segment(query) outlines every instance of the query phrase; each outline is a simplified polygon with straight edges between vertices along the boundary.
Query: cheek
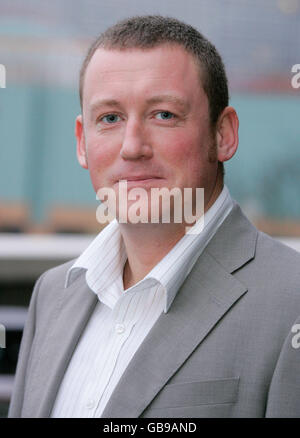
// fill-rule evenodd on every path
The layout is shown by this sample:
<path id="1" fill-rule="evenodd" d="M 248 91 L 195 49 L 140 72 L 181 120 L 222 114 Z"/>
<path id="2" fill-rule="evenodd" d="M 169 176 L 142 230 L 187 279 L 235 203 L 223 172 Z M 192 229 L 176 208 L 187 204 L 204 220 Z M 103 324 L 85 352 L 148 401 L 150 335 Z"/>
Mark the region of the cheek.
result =
<path id="1" fill-rule="evenodd" d="M 92 168 L 104 169 L 111 163 L 112 159 L 112 154 L 106 149 L 100 148 L 99 146 L 99 148 L 91 150 L 88 154 L 90 166 Z"/>
<path id="2" fill-rule="evenodd" d="M 90 176 L 90 179 L 96 193 L 101 187 L 105 187 L 109 186 L 109 180 L 107 172 L 111 167 L 113 163 L 113 158 L 114 154 L 112 152 L 109 148 L 102 144 L 100 145 L 89 145 L 87 153 L 88 157 L 88 168 Z"/>
<path id="3" fill-rule="evenodd" d="M 194 178 L 205 165 L 205 161 L 206 153 L 199 139 L 192 136 L 183 136 L 177 135 L 171 139 L 166 147 L 164 147 L 164 157 L 166 162 L 167 162 L 177 175 L 180 175 L 186 179 Z"/>
<path id="4" fill-rule="evenodd" d="M 113 145 L 112 142 L 107 139 L 101 139 L 97 138 L 95 139 L 91 139 L 88 143 L 87 149 L 89 164 L 89 169 L 95 171 L 103 170 L 112 164 L 113 161 L 116 154 L 116 149 Z"/>
<path id="5" fill-rule="evenodd" d="M 185 135 L 177 131 L 175 131 L 170 134 L 162 136 L 157 138 L 155 143 L 161 146 L 156 149 L 163 153 L 165 160 L 175 165 L 180 164 L 182 165 L 184 160 L 190 156 L 191 152 L 192 139 Z"/>

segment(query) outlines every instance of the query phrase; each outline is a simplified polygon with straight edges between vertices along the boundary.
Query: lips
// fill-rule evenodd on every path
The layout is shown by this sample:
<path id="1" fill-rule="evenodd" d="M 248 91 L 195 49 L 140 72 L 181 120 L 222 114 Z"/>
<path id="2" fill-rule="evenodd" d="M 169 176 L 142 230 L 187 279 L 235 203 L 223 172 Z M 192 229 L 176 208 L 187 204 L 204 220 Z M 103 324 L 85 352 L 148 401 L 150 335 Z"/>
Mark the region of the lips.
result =
<path id="1" fill-rule="evenodd" d="M 160 187 L 165 179 L 160 177 L 152 175 L 130 175 L 126 176 L 123 176 L 116 180 L 115 184 L 119 186 L 121 185 L 123 180 L 126 185 L 127 189 L 130 189 L 136 187 L 142 187 L 146 188 L 155 187 Z"/>
<path id="2" fill-rule="evenodd" d="M 117 182 L 122 181 L 120 180 L 135 181 L 141 181 L 155 179 L 162 179 L 162 178 L 152 175 L 139 175 L 135 176 L 129 175 L 131 176 L 126 176 L 119 178 Z"/>

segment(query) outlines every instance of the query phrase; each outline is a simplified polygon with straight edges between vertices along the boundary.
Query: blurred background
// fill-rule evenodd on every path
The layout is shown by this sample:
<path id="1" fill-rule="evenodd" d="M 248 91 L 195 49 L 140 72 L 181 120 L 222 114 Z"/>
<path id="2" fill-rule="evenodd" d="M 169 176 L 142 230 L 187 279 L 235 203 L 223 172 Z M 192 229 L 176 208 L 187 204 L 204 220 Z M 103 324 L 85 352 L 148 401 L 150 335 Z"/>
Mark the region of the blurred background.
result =
<path id="1" fill-rule="evenodd" d="M 33 286 L 38 276 L 48 268 L 78 256 L 102 228 L 96 220 L 97 201 L 87 172 L 78 165 L 75 152 L 74 121 L 80 110 L 78 94 L 78 75 L 81 63 L 89 45 L 98 34 L 118 20 L 133 15 L 160 13 L 178 18 L 194 26 L 214 43 L 224 60 L 229 79 L 231 103 L 237 110 L 240 120 L 240 146 L 234 158 L 225 165 L 227 184 L 234 198 L 240 203 L 251 220 L 262 230 L 300 251 L 300 109 L 299 105 L 300 89 L 292 87 L 292 67 L 300 62 L 300 0 L 119 0 L 50 0 L 0 0 L 0 64 L 5 67 L 0 68 L 0 165 L 0 321 L 6 328 L 6 348 L 0 348 L 0 416 L 6 416 L 22 331 Z"/>

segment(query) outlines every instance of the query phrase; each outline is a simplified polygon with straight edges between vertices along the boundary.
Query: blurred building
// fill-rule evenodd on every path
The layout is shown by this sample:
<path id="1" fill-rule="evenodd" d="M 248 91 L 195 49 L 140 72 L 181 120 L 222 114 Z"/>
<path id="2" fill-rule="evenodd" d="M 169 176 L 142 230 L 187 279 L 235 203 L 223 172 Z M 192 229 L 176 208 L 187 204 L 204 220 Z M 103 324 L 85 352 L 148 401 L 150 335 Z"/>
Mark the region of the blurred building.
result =
<path id="1" fill-rule="evenodd" d="M 7 87 L 0 90 L 0 216 L 0 229 L 13 231 L 19 228 L 29 230 L 98 231 L 95 215 L 96 199 L 87 172 L 78 165 L 75 152 L 74 119 L 80 111 L 77 89 L 79 68 L 86 50 L 93 38 L 115 21 L 130 15 L 145 13 L 159 13 L 178 17 L 192 24 L 214 42 L 224 59 L 230 82 L 231 104 L 235 106 L 240 117 L 240 147 L 235 157 L 226 164 L 226 181 L 234 196 L 255 219 L 260 218 L 261 227 L 268 227 L 266 222 L 274 220 L 270 232 L 279 234 L 278 222 L 289 222 L 291 233 L 286 224 L 282 229 L 283 234 L 299 235 L 300 205 L 299 199 L 300 175 L 298 164 L 300 156 L 299 99 L 300 91 L 291 87 L 292 66 L 300 62 L 300 0 L 259 1 L 247 0 L 208 1 L 190 0 L 184 4 L 178 0 L 159 2 L 113 0 L 109 3 L 91 0 L 54 0 L 50 4 L 38 1 L 2 0 L 0 4 L 0 63 L 5 65 L 7 73 Z"/>
<path id="2" fill-rule="evenodd" d="M 156 13 L 176 17 L 194 26 L 214 43 L 224 59 L 229 79 L 231 103 L 237 110 L 240 120 L 240 145 L 236 156 L 225 165 L 227 183 L 234 197 L 260 229 L 276 236 L 300 237 L 300 141 L 299 106 L 300 90 L 292 87 L 292 66 L 300 63 L 300 0 L 188 0 L 184 3 L 180 0 L 110 0 L 53 0 L 47 3 L 36 0 L 0 0 L 0 62 L 6 69 L 6 88 L 0 88 L 0 321 L 8 327 L 6 350 L 0 348 L 0 416 L 6 415 L 24 320 L 33 285 L 39 274 L 51 267 L 77 256 L 102 227 L 96 220 L 97 200 L 87 172 L 78 165 L 75 150 L 74 121 L 80 110 L 77 87 L 79 69 L 88 46 L 99 33 L 118 20 L 129 16 Z M 297 240 L 286 241 L 296 248 L 300 248 Z"/>

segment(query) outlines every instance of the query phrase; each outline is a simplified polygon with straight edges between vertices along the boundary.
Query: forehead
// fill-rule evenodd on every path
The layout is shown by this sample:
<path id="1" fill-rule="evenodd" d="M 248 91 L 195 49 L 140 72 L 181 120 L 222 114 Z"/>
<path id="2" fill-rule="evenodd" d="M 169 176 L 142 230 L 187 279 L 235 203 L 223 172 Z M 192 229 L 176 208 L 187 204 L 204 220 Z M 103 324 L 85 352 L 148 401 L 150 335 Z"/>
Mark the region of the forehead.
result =
<path id="1" fill-rule="evenodd" d="M 87 67 L 84 80 L 84 95 L 89 101 L 94 94 L 109 92 L 118 93 L 131 93 L 135 94 L 142 93 L 149 96 L 152 90 L 156 92 L 161 92 L 166 90 L 166 88 L 191 97 L 198 91 L 203 92 L 200 77 L 200 68 L 193 55 L 188 52 L 182 47 L 178 45 L 163 44 L 163 45 L 149 49 L 136 49 L 138 48 L 120 50 L 116 49 L 111 50 L 100 48 L 96 50 Z"/>

